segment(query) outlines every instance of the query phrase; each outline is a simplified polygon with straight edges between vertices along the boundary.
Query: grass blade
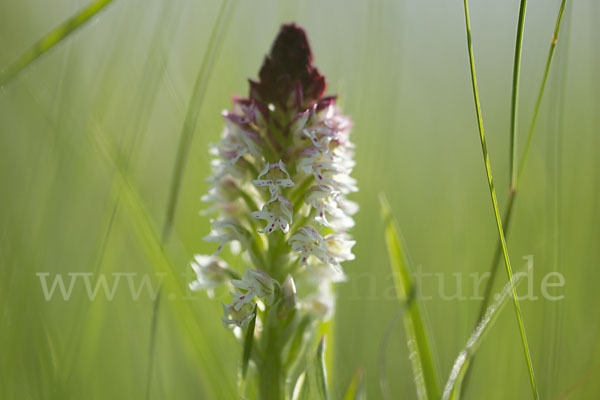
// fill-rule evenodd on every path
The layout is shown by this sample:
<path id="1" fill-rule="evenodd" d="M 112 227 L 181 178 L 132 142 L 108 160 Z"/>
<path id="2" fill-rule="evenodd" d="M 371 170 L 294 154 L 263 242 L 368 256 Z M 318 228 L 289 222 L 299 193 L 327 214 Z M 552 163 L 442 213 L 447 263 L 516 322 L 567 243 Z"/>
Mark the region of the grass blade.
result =
<path id="1" fill-rule="evenodd" d="M 511 103 L 510 145 L 510 187 L 514 187 L 517 182 L 517 127 L 518 123 L 517 119 L 518 109 L 518 95 L 520 75 L 520 70 L 522 47 L 524 23 L 526 10 L 527 0 L 521 0 L 520 5 L 514 56 L 513 77 Z"/>
<path id="2" fill-rule="evenodd" d="M 366 398 L 364 382 L 364 374 L 361 369 L 357 369 L 354 374 L 344 397 L 344 400 L 365 400 Z"/>
<path id="3" fill-rule="evenodd" d="M 443 392 L 442 400 L 451 400 L 460 399 L 461 385 L 467 371 L 471 364 L 472 359 L 486 332 L 493 325 L 512 292 L 511 284 L 507 283 L 500 293 L 494 297 L 495 299 L 494 303 L 488 308 L 483 317 L 470 337 L 465 347 L 459 354 L 451 370 L 450 375 Z M 514 284 L 517 285 L 525 274 L 515 274 Z"/>
<path id="4" fill-rule="evenodd" d="M 511 286 L 513 301 L 525 356 L 529 374 L 532 392 L 534 399 L 539 399 L 535 377 L 524 325 L 514 282 L 511 265 L 506 243 L 495 192 L 490 162 L 485 138 L 483 122 L 477 86 L 470 23 L 467 0 L 463 0 L 468 52 L 469 56 L 471 79 L 477 120 L 484 164 L 487 176 L 489 190 L 495 218 L 504 257 L 505 264 L 509 282 Z"/>
<path id="5" fill-rule="evenodd" d="M 62 23 L 39 40 L 27 50 L 12 64 L 7 67 L 0 75 L 0 87 L 4 86 L 8 82 L 22 71 L 33 62 L 45 53 L 57 45 L 99 13 L 114 0 L 97 0 L 79 11 Z"/>
<path id="6" fill-rule="evenodd" d="M 201 66 L 197 76 L 188 107 L 179 141 L 174 170 L 170 188 L 165 221 L 163 228 L 163 240 L 167 239 L 171 230 L 175 214 L 179 192 L 191 141 L 202 105 L 208 82 L 225 28 L 229 18 L 231 0 L 224 0 L 213 28 Z"/>
<path id="7" fill-rule="evenodd" d="M 326 338 L 327 337 L 323 336 L 318 344 L 317 351 L 314 362 L 314 372 L 317 384 L 318 390 L 322 399 L 328 399 L 327 378 L 326 370 L 325 365 L 325 348 Z"/>
<path id="8" fill-rule="evenodd" d="M 381 193 L 380 198 L 382 215 L 385 225 L 385 237 L 391 266 L 397 293 L 404 301 L 407 311 L 404 315 L 404 322 L 408 343 L 418 397 L 422 399 L 440 399 L 440 389 L 439 379 L 428 332 L 426 327 L 423 308 L 416 295 L 417 289 L 413 282 L 412 273 L 405 248 L 396 223 L 392 218 L 390 208 L 385 196 Z"/>
<path id="9" fill-rule="evenodd" d="M 249 361 L 251 356 L 254 339 L 254 335 L 256 320 L 257 309 L 255 305 L 254 310 L 254 315 L 250 321 L 249 321 L 244 340 L 242 359 L 241 373 L 242 381 L 244 381 L 246 377 Z"/>
<path id="10" fill-rule="evenodd" d="M 299 399 L 304 400 L 328 400 L 329 398 L 327 386 L 327 380 L 324 357 L 325 349 L 325 336 L 322 336 L 317 347 L 316 353 L 309 363 L 306 371 L 305 371 L 303 380 L 300 384 L 302 385 L 299 395 Z"/>

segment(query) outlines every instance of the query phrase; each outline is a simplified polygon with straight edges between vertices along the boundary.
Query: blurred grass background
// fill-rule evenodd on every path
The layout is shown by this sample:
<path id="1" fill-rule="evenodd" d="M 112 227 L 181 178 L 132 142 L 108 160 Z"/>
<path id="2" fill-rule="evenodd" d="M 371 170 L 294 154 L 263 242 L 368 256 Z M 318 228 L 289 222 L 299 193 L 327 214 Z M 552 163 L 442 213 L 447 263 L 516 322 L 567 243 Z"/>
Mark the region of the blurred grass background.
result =
<path id="1" fill-rule="evenodd" d="M 117 0 L 93 20 L 0 89 L 0 398 L 165 398 L 234 399 L 241 346 L 220 324 L 220 304 L 200 294 L 192 301 L 178 294 L 190 279 L 188 263 L 194 253 L 211 253 L 215 247 L 200 240 L 209 230 L 208 217 L 198 216 L 209 170 L 208 143 L 218 141 L 223 123 L 219 112 L 230 106 L 231 93 L 247 94 L 246 78 L 255 76 L 281 22 L 297 21 L 307 29 L 318 66 L 329 80 L 329 93 L 339 93 L 344 111 L 353 117 L 359 193 L 353 197 L 361 206 L 354 231 L 357 259 L 344 265 L 351 281 L 340 286 L 333 341 L 331 386 L 333 398 L 340 398 L 357 367 L 364 369 L 369 398 L 380 398 L 378 360 L 382 339 L 398 309 L 384 246 L 377 194 L 384 190 L 401 225 L 414 263 L 429 273 L 445 273 L 445 293 L 456 292 L 453 273 L 463 273 L 462 290 L 466 297 L 474 292 L 469 273 L 488 271 L 497 236 L 483 170 L 469 79 L 462 4 L 444 1 L 232 1 L 210 72 L 181 187 L 173 233 L 164 250 L 148 236 L 148 229 L 162 230 L 177 147 L 189 99 L 222 2 Z M 598 371 L 600 367 L 598 292 L 600 249 L 599 72 L 600 5 L 594 0 L 569 2 L 509 237 L 509 250 L 516 268 L 526 265 L 523 256 L 534 255 L 534 288 L 539 300 L 521 302 L 542 398 L 587 399 L 600 397 Z M 493 171 L 501 208 L 507 192 L 510 91 L 518 1 L 499 2 L 484 0 L 470 4 L 480 92 Z M 529 386 L 514 314 L 508 306 L 482 345 L 465 397 L 475 399 L 528 398 Z M 0 7 L 0 70 L 8 65 L 38 39 L 88 3 L 79 0 L 2 0 Z M 111 302 L 101 295 L 91 302 L 80 283 L 68 302 L 58 295 L 46 302 L 38 274 L 75 272 L 152 274 L 167 272 L 156 315 L 156 330 L 152 329 L 154 302 L 147 294 L 135 302 L 123 281 Z M 529 1 L 525 27 L 519 120 L 521 144 L 525 139 L 560 1 Z M 425 302 L 444 380 L 472 330 L 479 302 L 440 299 L 437 278 L 425 278 L 422 292 L 435 298 Z M 396 324 L 387 348 L 386 374 L 396 399 L 416 397 L 402 326 Z M 566 286 L 553 292 L 566 295 L 562 301 L 544 301 L 539 290 L 542 277 L 553 270 L 564 274 Z M 98 140 L 114 144 L 114 155 L 139 203 L 122 194 L 119 175 L 97 145 Z M 150 219 L 135 218 L 141 204 Z M 507 280 L 500 268 L 497 289 Z M 105 235 L 115 209 L 110 236 Z"/>

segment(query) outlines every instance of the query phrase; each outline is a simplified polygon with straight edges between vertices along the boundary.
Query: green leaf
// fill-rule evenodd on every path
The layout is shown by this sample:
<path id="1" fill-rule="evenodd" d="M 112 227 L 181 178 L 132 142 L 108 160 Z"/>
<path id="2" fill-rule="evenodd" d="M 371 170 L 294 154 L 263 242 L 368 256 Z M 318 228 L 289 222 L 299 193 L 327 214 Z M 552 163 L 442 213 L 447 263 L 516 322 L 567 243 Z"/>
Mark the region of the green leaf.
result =
<path id="1" fill-rule="evenodd" d="M 324 357 L 325 349 L 325 336 L 322 336 L 321 340 L 320 340 L 314 357 L 309 362 L 307 369 L 300 377 L 294 391 L 294 399 L 303 400 L 328 400 L 329 398 L 327 386 L 327 379 L 325 369 Z"/>
<path id="2" fill-rule="evenodd" d="M 307 329 L 311 325 L 311 320 L 310 316 L 306 315 L 301 320 L 298 324 L 294 335 L 290 344 L 285 363 L 284 365 L 286 369 L 290 369 L 295 363 L 298 359 L 302 349 Z"/>
<path id="3" fill-rule="evenodd" d="M 517 128 L 518 100 L 520 73 L 520 69 L 522 48 L 524 24 L 527 0 L 521 0 L 520 4 L 516 38 L 513 71 L 512 93 L 511 102 L 510 146 L 510 184 L 511 188 L 515 187 L 517 183 Z"/>
<path id="4" fill-rule="evenodd" d="M 409 260 L 397 224 L 392 218 L 389 205 L 384 194 L 380 194 L 380 199 L 382 215 L 385 225 L 385 237 L 396 290 L 400 299 L 406 304 L 407 311 L 404 315 L 404 323 L 410 354 L 417 355 L 410 357 L 419 399 L 440 399 L 440 383 L 434 358 L 430 337 L 425 321 L 425 314 L 421 303 L 417 297 L 417 289 L 414 284 Z"/>
<path id="5" fill-rule="evenodd" d="M 242 361 L 241 372 L 242 380 L 245 380 L 247 372 L 249 361 L 251 356 L 254 339 L 254 334 L 256 321 L 257 309 L 256 304 L 253 313 L 254 315 L 250 321 L 249 321 L 245 336 L 242 357 Z"/>
<path id="6" fill-rule="evenodd" d="M 494 296 L 495 300 L 489 307 L 478 325 L 470 337 L 465 347 L 459 354 L 454 364 L 447 382 L 444 389 L 442 400 L 451 400 L 460 398 L 461 387 L 463 379 L 479 346 L 484 335 L 494 323 L 498 317 L 503 307 L 512 294 L 512 289 L 510 281 L 505 286 L 500 293 Z M 514 285 L 516 286 L 524 274 L 516 274 L 514 280 Z"/>
<path id="7" fill-rule="evenodd" d="M 364 375 L 363 371 L 359 367 L 355 372 L 344 397 L 344 400 L 362 400 L 366 399 L 364 380 Z"/>

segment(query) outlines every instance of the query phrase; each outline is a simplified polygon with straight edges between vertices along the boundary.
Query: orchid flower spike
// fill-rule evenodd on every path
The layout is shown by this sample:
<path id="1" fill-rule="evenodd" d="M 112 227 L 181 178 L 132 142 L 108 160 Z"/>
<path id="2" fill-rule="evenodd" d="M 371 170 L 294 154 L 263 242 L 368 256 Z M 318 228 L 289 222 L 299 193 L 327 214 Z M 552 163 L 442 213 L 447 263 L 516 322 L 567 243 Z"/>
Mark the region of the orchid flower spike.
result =
<path id="1" fill-rule="evenodd" d="M 295 23 L 282 26 L 255 80 L 250 80 L 247 98 L 234 96 L 231 109 L 223 112 L 224 128 L 220 141 L 212 147 L 212 175 L 207 179 L 211 186 L 202 200 L 210 204 L 205 213 L 214 213 L 211 232 L 204 239 L 215 244 L 213 256 L 196 256 L 192 266 L 198 278 L 190 284 L 191 289 L 229 292 L 232 301 L 223 305 L 223 323 L 238 333 L 246 326 L 254 327 L 254 331 L 246 330 L 245 335 L 254 335 L 261 349 L 273 348 L 259 342 L 280 335 L 287 328 L 315 329 L 315 324 L 303 325 L 299 321 L 325 321 L 333 315 L 335 307 L 333 284 L 346 280 L 341 264 L 354 258 L 352 250 L 354 242 L 346 231 L 354 225 L 353 215 L 359 207 L 346 197 L 358 190 L 356 182 L 352 177 L 354 146 L 350 139 L 352 124 L 336 105 L 336 96 L 325 96 L 326 79 L 313 64 L 313 56 L 305 31 Z M 257 368 L 271 368 L 257 359 Z M 284 340 L 280 340 L 277 351 L 283 353 Z M 301 340 L 310 340 L 311 335 L 300 334 Z M 229 242 L 231 252 L 223 250 Z M 216 254 L 228 260 L 228 264 Z"/>

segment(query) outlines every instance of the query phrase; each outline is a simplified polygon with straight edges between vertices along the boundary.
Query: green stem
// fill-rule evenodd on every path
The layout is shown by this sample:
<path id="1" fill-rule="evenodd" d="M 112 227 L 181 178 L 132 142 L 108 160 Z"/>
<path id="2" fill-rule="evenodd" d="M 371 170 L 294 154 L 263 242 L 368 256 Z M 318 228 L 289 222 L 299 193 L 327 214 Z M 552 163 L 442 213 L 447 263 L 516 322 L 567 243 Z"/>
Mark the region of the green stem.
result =
<path id="1" fill-rule="evenodd" d="M 272 311 L 270 306 L 264 314 L 265 318 L 264 322 L 265 326 L 261 340 L 263 346 L 264 356 L 258 372 L 259 384 L 259 400 L 284 400 L 284 370 L 281 357 L 282 350 L 279 346 L 279 328 L 278 321 L 271 321 L 271 319 L 277 319 L 277 314 Z"/>
<path id="2" fill-rule="evenodd" d="M 496 197 L 487 147 L 485 138 L 483 122 L 476 79 L 475 65 L 467 0 L 463 0 L 468 50 L 472 85 L 474 99 L 483 159 L 487 177 L 490 195 L 499 236 L 502 247 L 507 274 L 510 283 L 515 310 L 522 341 L 524 353 L 528 368 L 532 392 L 534 399 L 539 399 L 532 363 L 519 303 L 513 278 L 512 270 L 503 229 Z"/>
<path id="3" fill-rule="evenodd" d="M 523 34 L 525 16 L 527 0 L 521 0 L 519 14 L 516 39 L 513 72 L 512 96 L 511 103 L 511 115 L 510 138 L 510 183 L 511 187 L 515 187 L 517 183 L 517 132 L 518 94 L 520 75 L 520 69 L 522 48 Z"/>
<path id="4" fill-rule="evenodd" d="M 491 293 L 502 254 L 502 245 L 500 240 L 498 240 L 490 270 L 490 275 L 485 288 L 484 297 L 480 306 L 476 326 L 478 325 L 484 316 L 491 298 Z M 516 194 L 516 190 L 510 190 L 503 220 L 504 231 L 505 235 L 508 235 L 512 213 L 514 201 Z"/>

